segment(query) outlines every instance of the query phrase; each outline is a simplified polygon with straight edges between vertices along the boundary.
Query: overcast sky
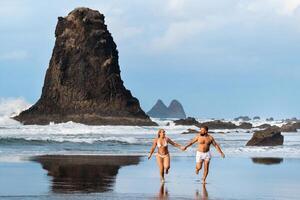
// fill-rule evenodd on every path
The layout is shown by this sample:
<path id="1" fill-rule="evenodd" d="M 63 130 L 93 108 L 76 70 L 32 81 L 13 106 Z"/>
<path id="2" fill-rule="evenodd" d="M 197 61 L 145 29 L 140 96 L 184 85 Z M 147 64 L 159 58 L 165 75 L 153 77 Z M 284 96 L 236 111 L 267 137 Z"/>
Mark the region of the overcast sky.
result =
<path id="1" fill-rule="evenodd" d="M 35 103 L 40 96 L 45 73 L 48 66 L 55 40 L 54 32 L 58 16 L 65 16 L 76 7 L 83 6 L 98 10 L 105 15 L 105 21 L 118 47 L 120 59 L 121 75 L 126 87 L 139 99 L 143 109 L 147 112 L 159 97 L 167 104 L 173 99 L 178 99 L 183 105 L 189 116 L 227 118 L 242 115 L 252 116 L 257 115 L 264 117 L 272 116 L 278 118 L 300 116 L 300 8 L 300 0 L 228 0 L 224 1 L 216 0 L 153 0 L 145 1 L 136 0 L 71 1 L 53 0 L 49 1 L 1 0 L 0 7 L 0 97 L 24 97 L 28 102 Z"/>

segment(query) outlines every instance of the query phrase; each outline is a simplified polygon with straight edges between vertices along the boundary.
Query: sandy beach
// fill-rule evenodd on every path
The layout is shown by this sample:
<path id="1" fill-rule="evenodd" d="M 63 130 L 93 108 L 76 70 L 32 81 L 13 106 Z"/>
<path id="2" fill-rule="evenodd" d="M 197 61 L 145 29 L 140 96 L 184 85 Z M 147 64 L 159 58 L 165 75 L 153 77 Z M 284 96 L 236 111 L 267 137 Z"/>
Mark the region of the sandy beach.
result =
<path id="1" fill-rule="evenodd" d="M 0 199 L 103 199 L 101 198 L 109 199 L 179 199 L 298 199 L 300 192 L 298 188 L 300 187 L 299 181 L 300 175 L 298 172 L 300 165 L 300 159 L 264 158 L 214 158 L 211 163 L 211 169 L 207 180 L 207 184 L 203 186 L 200 181 L 202 172 L 199 177 L 194 174 L 195 157 L 172 157 L 170 174 L 166 176 L 166 184 L 160 184 L 155 158 L 148 161 L 146 157 L 130 156 L 86 156 L 49 155 L 43 156 L 33 157 L 29 160 L 20 162 L 4 162 L 0 163 Z"/>

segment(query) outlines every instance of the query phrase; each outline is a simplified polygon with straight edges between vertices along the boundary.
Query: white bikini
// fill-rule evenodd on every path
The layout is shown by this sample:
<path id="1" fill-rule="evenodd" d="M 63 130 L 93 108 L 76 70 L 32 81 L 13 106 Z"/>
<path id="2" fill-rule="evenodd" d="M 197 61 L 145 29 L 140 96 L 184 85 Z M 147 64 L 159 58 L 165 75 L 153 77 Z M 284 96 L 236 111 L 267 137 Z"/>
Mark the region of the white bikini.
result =
<path id="1" fill-rule="evenodd" d="M 158 148 L 163 147 L 167 147 L 168 145 L 167 141 L 168 140 L 164 139 L 164 144 L 159 143 L 159 140 L 157 140 L 157 146 Z M 168 156 L 169 154 L 162 155 L 159 153 L 156 154 L 156 155 L 162 158 L 164 158 Z"/>

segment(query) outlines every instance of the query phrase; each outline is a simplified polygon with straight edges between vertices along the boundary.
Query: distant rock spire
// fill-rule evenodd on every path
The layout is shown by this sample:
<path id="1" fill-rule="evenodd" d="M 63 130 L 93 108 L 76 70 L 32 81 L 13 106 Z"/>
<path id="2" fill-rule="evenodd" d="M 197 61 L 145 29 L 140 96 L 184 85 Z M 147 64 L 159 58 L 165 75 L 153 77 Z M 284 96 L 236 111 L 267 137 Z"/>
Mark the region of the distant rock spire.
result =
<path id="1" fill-rule="evenodd" d="M 181 104 L 178 100 L 172 100 L 169 106 L 167 107 L 162 100 L 159 99 L 156 103 L 151 109 L 151 110 L 147 112 L 148 115 L 155 118 L 178 118 L 182 119 L 186 118 L 186 115 L 182 105 Z"/>

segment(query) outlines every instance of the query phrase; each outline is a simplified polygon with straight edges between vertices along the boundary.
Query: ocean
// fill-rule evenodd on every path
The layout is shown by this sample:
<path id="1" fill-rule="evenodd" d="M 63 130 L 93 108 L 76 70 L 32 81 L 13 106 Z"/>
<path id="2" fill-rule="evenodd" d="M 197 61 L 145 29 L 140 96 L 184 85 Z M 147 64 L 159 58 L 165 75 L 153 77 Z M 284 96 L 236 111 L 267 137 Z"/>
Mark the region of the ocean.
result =
<path id="1" fill-rule="evenodd" d="M 3 100 L 0 101 L 0 161 L 19 161 L 28 158 L 32 156 L 48 154 L 87 155 L 105 155 L 109 154 L 116 155 L 147 155 L 159 128 L 165 129 L 168 137 L 180 144 L 187 144 L 194 136 L 194 134 L 180 134 L 190 128 L 198 129 L 192 126 L 176 126 L 171 119 L 152 119 L 160 125 L 151 127 L 138 126 L 92 126 L 71 122 L 57 124 L 51 123 L 48 125 L 23 125 L 14 120 L 10 119 L 11 116 L 30 106 L 23 99 L 17 99 Z M 284 137 L 284 143 L 282 146 L 270 147 L 246 147 L 245 145 L 256 129 L 248 130 L 241 129 L 225 130 L 211 130 L 213 136 L 220 145 L 227 157 L 267 157 L 300 158 L 300 133 L 283 133 Z M 196 145 L 184 152 L 174 147 L 169 148 L 171 155 L 182 156 L 194 156 Z M 280 121 L 267 122 L 264 120 L 254 120 L 249 122 L 256 126 L 266 123 L 280 126 L 284 123 Z M 216 157 L 220 155 L 212 148 L 212 155 Z M 197 119 L 200 121 L 207 121 L 211 119 Z M 232 120 L 226 120 L 235 123 L 240 123 Z"/>

